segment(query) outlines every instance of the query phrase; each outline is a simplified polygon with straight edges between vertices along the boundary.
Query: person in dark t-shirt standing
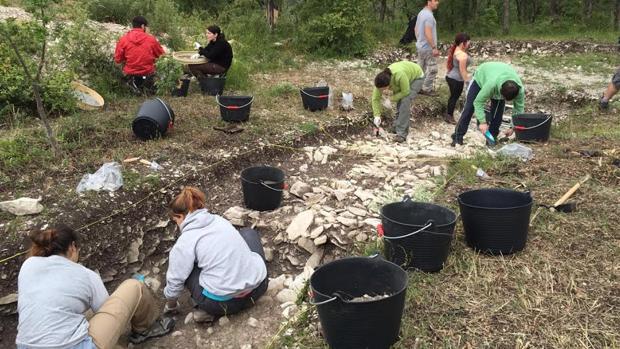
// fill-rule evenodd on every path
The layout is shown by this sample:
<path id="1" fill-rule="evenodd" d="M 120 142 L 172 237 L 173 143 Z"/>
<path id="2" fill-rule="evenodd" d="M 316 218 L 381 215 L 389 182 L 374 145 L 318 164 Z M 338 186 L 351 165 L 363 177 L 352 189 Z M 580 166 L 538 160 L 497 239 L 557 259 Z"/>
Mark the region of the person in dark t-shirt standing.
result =
<path id="1" fill-rule="evenodd" d="M 194 43 L 200 55 L 208 59 L 208 63 L 190 65 L 189 68 L 191 72 L 196 78 L 201 79 L 206 77 L 206 75 L 224 74 L 231 67 L 233 56 L 232 47 L 226 40 L 224 34 L 218 26 L 212 25 L 207 28 L 206 33 L 207 40 L 208 42 L 206 47 L 201 47 L 198 43 Z"/>

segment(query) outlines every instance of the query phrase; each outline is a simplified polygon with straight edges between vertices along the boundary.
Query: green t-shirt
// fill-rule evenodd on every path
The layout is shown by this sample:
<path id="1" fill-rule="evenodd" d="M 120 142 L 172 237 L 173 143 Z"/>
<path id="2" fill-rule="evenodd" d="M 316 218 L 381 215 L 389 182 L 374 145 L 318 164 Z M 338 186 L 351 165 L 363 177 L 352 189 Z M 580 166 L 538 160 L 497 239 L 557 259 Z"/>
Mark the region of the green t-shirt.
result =
<path id="1" fill-rule="evenodd" d="M 486 119 L 484 109 L 486 102 L 490 99 L 504 99 L 500 92 L 502 84 L 509 80 L 515 81 L 520 87 L 519 93 L 514 100 L 514 113 L 517 114 L 523 113 L 524 109 L 524 101 L 525 93 L 523 84 L 519 76 L 512 66 L 508 64 L 500 62 L 488 62 L 480 65 L 475 72 L 473 79 L 481 88 L 474 102 L 474 109 L 475 117 L 482 123 L 486 123 Z"/>

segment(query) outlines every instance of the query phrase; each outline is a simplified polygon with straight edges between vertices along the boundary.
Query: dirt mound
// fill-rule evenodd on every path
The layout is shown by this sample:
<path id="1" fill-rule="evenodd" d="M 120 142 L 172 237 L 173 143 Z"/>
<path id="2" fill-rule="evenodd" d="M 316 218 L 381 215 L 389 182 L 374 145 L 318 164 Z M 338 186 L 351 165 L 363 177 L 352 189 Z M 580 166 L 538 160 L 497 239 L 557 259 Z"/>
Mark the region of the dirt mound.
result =
<path id="1" fill-rule="evenodd" d="M 593 52 L 608 53 L 617 52 L 620 47 L 616 44 L 605 44 L 577 41 L 512 41 L 493 40 L 477 41 L 473 40 L 469 50 L 472 55 L 481 57 L 500 56 L 515 54 L 527 54 L 544 56 L 551 55 L 562 55 L 568 53 L 588 53 Z M 415 60 L 417 56 L 413 53 L 414 48 L 398 48 L 389 47 L 374 52 L 367 60 L 379 65 L 384 65 L 403 60 Z M 440 43 L 440 50 L 444 56 L 450 47 L 450 43 Z"/>

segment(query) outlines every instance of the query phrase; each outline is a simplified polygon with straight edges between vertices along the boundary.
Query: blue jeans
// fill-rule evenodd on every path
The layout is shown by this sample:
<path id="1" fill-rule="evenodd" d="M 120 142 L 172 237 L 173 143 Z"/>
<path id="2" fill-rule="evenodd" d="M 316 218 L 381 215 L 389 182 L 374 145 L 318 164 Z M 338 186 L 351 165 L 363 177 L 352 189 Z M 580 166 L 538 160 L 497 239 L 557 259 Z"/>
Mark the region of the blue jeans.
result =
<path id="1" fill-rule="evenodd" d="M 456 126 L 455 131 L 452 135 L 453 141 L 462 143 L 464 135 L 466 134 L 469 124 L 474 113 L 474 102 L 481 88 L 475 80 L 473 80 L 467 92 L 467 97 L 463 111 Z M 501 99 L 491 99 L 491 105 L 490 112 L 485 112 L 485 118 L 488 125 L 490 133 L 496 138 L 497 138 L 502 121 L 505 104 L 505 100 Z"/>

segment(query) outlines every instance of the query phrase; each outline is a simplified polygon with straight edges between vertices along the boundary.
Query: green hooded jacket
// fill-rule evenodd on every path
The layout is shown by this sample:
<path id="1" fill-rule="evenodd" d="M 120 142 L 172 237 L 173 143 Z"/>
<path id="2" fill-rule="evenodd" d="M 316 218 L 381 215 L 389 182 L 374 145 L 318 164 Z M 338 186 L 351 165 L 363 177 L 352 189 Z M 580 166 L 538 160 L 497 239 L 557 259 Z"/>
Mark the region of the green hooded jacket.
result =
<path id="1" fill-rule="evenodd" d="M 408 95 L 410 92 L 410 85 L 413 80 L 424 78 L 424 72 L 418 64 L 408 61 L 399 61 L 388 66 L 392 74 L 389 87 L 393 94 L 391 98 L 392 102 L 397 102 Z M 375 87 L 372 96 L 372 107 L 374 116 L 381 116 L 381 90 Z"/>

